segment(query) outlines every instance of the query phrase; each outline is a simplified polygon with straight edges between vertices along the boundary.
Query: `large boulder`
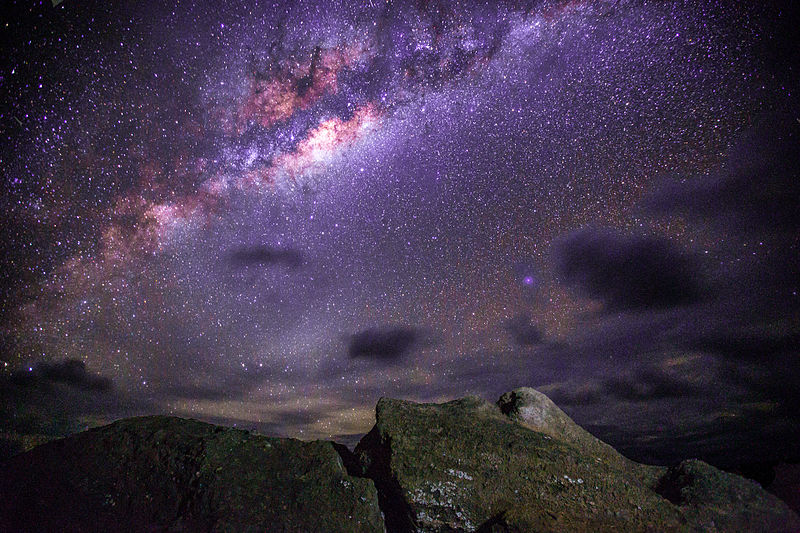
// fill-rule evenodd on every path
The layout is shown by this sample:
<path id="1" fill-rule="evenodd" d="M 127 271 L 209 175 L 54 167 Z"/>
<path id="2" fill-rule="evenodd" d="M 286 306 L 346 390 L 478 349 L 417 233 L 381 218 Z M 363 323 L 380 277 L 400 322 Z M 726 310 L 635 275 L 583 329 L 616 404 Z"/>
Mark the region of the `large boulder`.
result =
<path id="1" fill-rule="evenodd" d="M 692 475 L 685 479 L 665 469 L 640 465 L 621 457 L 614 450 L 585 433 L 545 397 L 527 391 L 516 399 L 505 396 L 498 406 L 473 397 L 442 404 L 422 404 L 381 398 L 376 409 L 376 424 L 354 450 L 366 474 L 376 482 L 389 531 L 693 531 L 791 531 L 800 526 L 800 521 L 782 502 L 753 483 L 701 463 L 692 463 Z M 685 498 L 673 498 L 674 488 Z"/>
<path id="2" fill-rule="evenodd" d="M 589 453 L 597 455 L 611 461 L 629 461 L 612 447 L 596 438 L 577 424 L 544 394 L 532 388 L 524 387 L 506 393 L 501 396 L 497 403 L 502 413 L 512 420 L 527 428 L 577 446 Z"/>
<path id="3" fill-rule="evenodd" d="M 671 502 L 679 506 L 691 523 L 698 525 L 705 531 L 800 531 L 800 522 L 794 512 L 788 512 L 788 506 L 766 491 L 756 482 L 742 477 L 724 472 L 700 460 L 684 460 L 679 464 L 666 470 L 656 483 L 655 490 Z"/>
<path id="4" fill-rule="evenodd" d="M 285 531 L 384 531 L 383 521 L 372 481 L 348 475 L 334 443 L 321 441 L 311 442 L 267 437 L 179 418 L 157 416 L 128 419 L 46 444 L 4 462 L 0 479 L 0 531 Z"/>

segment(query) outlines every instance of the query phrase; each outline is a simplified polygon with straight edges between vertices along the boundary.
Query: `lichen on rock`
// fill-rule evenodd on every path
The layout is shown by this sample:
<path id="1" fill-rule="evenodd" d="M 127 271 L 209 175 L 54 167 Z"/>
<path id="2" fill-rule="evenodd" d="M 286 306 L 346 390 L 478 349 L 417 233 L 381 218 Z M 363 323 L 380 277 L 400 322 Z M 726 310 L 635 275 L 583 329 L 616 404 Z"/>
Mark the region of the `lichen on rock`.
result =
<path id="1" fill-rule="evenodd" d="M 712 480 L 714 499 L 697 485 L 692 502 L 671 502 L 656 487 L 668 472 L 664 468 L 643 466 L 630 461 L 580 428 L 545 396 L 532 389 L 522 389 L 503 396 L 497 405 L 472 397 L 441 404 L 424 404 L 383 398 L 378 402 L 375 426 L 354 450 L 368 476 L 375 480 L 390 532 L 513 531 L 760 531 L 765 523 L 791 529 L 799 523 L 796 516 L 779 500 L 740 478 L 703 465 L 703 480 Z M 758 489 L 757 498 L 748 491 Z"/>

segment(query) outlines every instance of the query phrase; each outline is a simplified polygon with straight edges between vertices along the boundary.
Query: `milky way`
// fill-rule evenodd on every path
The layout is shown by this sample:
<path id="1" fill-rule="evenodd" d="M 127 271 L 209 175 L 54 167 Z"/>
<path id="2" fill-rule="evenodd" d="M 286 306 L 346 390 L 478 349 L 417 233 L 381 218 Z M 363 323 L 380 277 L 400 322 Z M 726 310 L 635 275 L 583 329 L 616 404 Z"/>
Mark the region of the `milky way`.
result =
<path id="1" fill-rule="evenodd" d="M 778 9 L 732 7 L 725 2 L 521 2 L 199 3 L 174 9 L 138 3 L 67 2 L 14 9 L 3 22 L 9 60 L 2 71 L 3 309 L 3 369 L 13 384 L 26 372 L 47 381 L 60 361 L 76 360 L 114 385 L 86 393 L 115 398 L 76 413 L 102 420 L 138 412 L 163 412 L 252 427 L 277 434 L 324 438 L 367 431 L 380 395 L 438 402 L 471 393 L 493 398 L 515 386 L 537 386 L 601 432 L 633 439 L 723 424 L 725 440 L 744 433 L 734 422 L 762 412 L 769 439 L 796 431 L 797 384 L 776 382 L 775 361 L 796 369 L 798 336 L 795 215 L 784 226 L 766 225 L 742 232 L 753 206 L 731 203 L 725 222 L 685 200 L 687 187 L 732 187 L 741 194 L 785 187 L 791 179 L 758 172 L 775 162 L 767 158 L 748 170 L 736 158 L 751 137 L 757 153 L 775 143 L 759 133 L 766 116 L 788 118 L 785 142 L 797 142 L 789 106 L 798 75 L 782 28 L 792 26 Z M 730 356 L 723 348 L 750 338 L 776 348 L 763 356 Z M 765 195 L 766 211 L 786 197 Z"/>

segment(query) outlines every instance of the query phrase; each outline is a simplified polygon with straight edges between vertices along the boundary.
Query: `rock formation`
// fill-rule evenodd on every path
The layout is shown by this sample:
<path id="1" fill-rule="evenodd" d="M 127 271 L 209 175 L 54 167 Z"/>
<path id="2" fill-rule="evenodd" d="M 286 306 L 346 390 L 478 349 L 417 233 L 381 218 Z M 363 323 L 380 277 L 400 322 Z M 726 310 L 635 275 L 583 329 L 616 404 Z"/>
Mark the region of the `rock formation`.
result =
<path id="1" fill-rule="evenodd" d="M 0 478 L 0 531 L 20 532 L 151 531 L 343 531 L 380 532 L 384 530 L 373 482 L 348 475 L 332 442 L 311 442 L 267 437 L 180 418 L 156 416 L 126 419 L 40 446 L 3 463 Z"/>
<path id="2" fill-rule="evenodd" d="M 647 466 L 629 461 L 579 427 L 543 395 L 531 389 L 520 389 L 504 395 L 496 405 L 471 397 L 439 405 L 383 399 L 377 404 L 376 424 L 355 450 L 367 475 L 376 482 L 389 531 L 443 532 L 448 531 L 737 531 L 795 531 L 800 525 L 798 518 L 785 504 L 753 482 L 724 472 L 699 461 L 687 461 L 672 469 Z"/>
<path id="3" fill-rule="evenodd" d="M 655 531 L 800 531 L 800 519 L 784 503 L 753 482 L 692 459 L 670 468 L 642 465 L 629 460 L 582 429 L 545 396 L 532 389 L 518 389 L 502 396 L 496 405 L 472 396 L 443 404 L 423 404 L 382 398 L 376 408 L 376 424 L 352 452 L 332 442 L 272 438 L 184 419 L 157 416 L 128 419 L 40 446 L 0 464 L 0 531 L 384 531 L 394 532 Z"/>

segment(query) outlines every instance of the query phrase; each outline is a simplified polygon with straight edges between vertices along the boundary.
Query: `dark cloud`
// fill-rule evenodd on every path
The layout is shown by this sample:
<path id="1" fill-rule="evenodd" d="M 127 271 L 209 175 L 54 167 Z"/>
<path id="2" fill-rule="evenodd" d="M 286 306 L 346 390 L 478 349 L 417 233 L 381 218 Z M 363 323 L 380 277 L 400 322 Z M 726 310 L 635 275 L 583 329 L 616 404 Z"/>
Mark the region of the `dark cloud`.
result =
<path id="1" fill-rule="evenodd" d="M 703 393 L 702 388 L 697 385 L 656 367 L 647 367 L 634 372 L 607 378 L 601 380 L 574 386 L 563 385 L 549 392 L 549 397 L 558 405 L 580 406 L 601 404 L 612 407 L 617 401 L 634 402 L 648 402 L 667 399 L 695 398 Z"/>
<path id="2" fill-rule="evenodd" d="M 422 332 L 416 328 L 404 326 L 396 327 L 381 327 L 364 330 L 349 337 L 348 352 L 351 358 L 361 357 L 382 360 L 395 360 L 399 359 L 410 351 L 422 341 Z"/>
<path id="3" fill-rule="evenodd" d="M 800 224 L 800 130 L 800 112 L 790 110 L 760 118 L 758 125 L 731 148 L 725 164 L 715 174 L 666 185 L 645 199 L 644 206 L 653 212 L 672 215 L 679 213 L 716 226 L 724 231 L 751 234 L 763 234 L 767 231 L 795 231 Z"/>
<path id="4" fill-rule="evenodd" d="M 548 397 L 556 404 L 562 407 L 567 406 L 576 406 L 597 404 L 603 401 L 605 397 L 599 387 L 594 386 L 575 388 L 562 386 L 547 393 Z"/>
<path id="5" fill-rule="evenodd" d="M 244 247 L 234 250 L 230 255 L 231 262 L 236 265 L 241 267 L 250 266 L 259 266 L 282 265 L 291 268 L 297 268 L 303 264 L 303 254 L 298 250 L 291 248 L 280 248 L 268 246 L 256 246 L 254 247 Z"/>
<path id="6" fill-rule="evenodd" d="M 756 410 L 743 409 L 738 416 L 709 416 L 707 420 L 687 422 L 679 431 L 645 431 L 633 426 L 611 425 L 584 423 L 583 427 L 602 440 L 610 444 L 628 458 L 648 464 L 674 464 L 683 459 L 693 457 L 714 464 L 723 469 L 735 469 L 741 465 L 751 464 L 759 460 L 772 461 L 781 457 L 796 457 L 797 449 L 795 443 L 800 436 L 797 425 L 788 426 Z M 659 413 L 665 421 L 676 412 L 673 404 L 672 415 L 663 412 Z"/>
<path id="7" fill-rule="evenodd" d="M 668 398 L 685 398 L 698 395 L 702 392 L 697 386 L 693 384 L 657 369 L 646 369 L 631 377 L 607 379 L 603 384 L 601 392 L 618 399 L 629 401 L 643 401 Z"/>
<path id="8" fill-rule="evenodd" d="M 0 376 L 0 459 L 29 448 L 31 444 L 65 436 L 114 419 L 159 411 L 158 407 L 148 399 L 133 398 L 120 391 L 109 378 L 89 371 L 81 361 L 66 360 L 58 362 L 39 362 L 25 369 Z"/>
<path id="9" fill-rule="evenodd" d="M 720 378 L 745 389 L 748 400 L 759 402 L 769 402 L 774 403 L 775 411 L 793 420 L 797 430 L 800 431 L 800 372 L 800 362 L 796 352 L 783 355 L 773 355 L 768 361 L 750 362 L 740 360 L 730 361 L 725 361 L 720 372 Z"/>
<path id="10" fill-rule="evenodd" d="M 40 362 L 26 370 L 14 372 L 6 378 L 9 382 L 26 387 L 55 383 L 62 383 L 77 388 L 96 391 L 110 390 L 112 384 L 110 379 L 97 375 L 88 372 L 84 362 L 72 359 L 68 359 L 57 362 Z"/>
<path id="11" fill-rule="evenodd" d="M 643 201 L 648 214 L 673 217 L 679 213 L 693 234 L 714 245 L 710 249 L 718 257 L 720 268 L 714 273 L 716 284 L 725 291 L 739 314 L 750 315 L 765 314 L 776 318 L 800 307 L 797 295 L 800 290 L 800 254 L 798 250 L 797 229 L 800 223 L 800 113 L 795 106 L 760 118 L 756 126 L 731 147 L 723 164 L 708 176 L 702 176 L 663 186 Z"/>
<path id="12" fill-rule="evenodd" d="M 668 240 L 660 238 L 640 235 L 628 235 L 609 229 L 584 228 L 559 239 L 554 245 L 556 272 L 562 281 L 575 287 L 586 296 L 604 301 L 610 309 L 624 309 L 658 308 L 690 303 L 698 299 L 702 291 L 702 274 L 695 263 Z"/>
<path id="13" fill-rule="evenodd" d="M 530 317 L 524 314 L 520 314 L 506 322 L 505 326 L 507 330 L 516 344 L 522 346 L 530 346 L 538 344 L 542 342 L 544 337 L 540 329 L 531 323 Z"/>
<path id="14" fill-rule="evenodd" d="M 791 353 L 800 353 L 800 333 L 795 333 L 784 335 L 778 335 L 766 333 L 743 333 L 735 331 L 724 331 L 702 336 L 689 342 L 689 347 L 720 355 L 727 358 L 745 360 L 768 360 L 776 356 Z"/>
<path id="15" fill-rule="evenodd" d="M 555 243 L 556 270 L 562 280 L 620 312 L 586 316 L 583 322 L 564 338 L 563 361 L 573 361 L 575 386 L 562 385 L 551 393 L 554 400 L 567 406 L 571 415 L 632 458 L 658 462 L 696 456 L 723 467 L 783 459 L 796 451 L 800 406 L 800 344 L 798 284 L 800 277 L 797 230 L 800 225 L 800 114 L 784 113 L 757 120 L 757 125 L 733 145 L 719 169 L 661 187 L 645 200 L 638 214 L 645 225 L 679 222 L 681 243 L 697 247 L 694 255 L 663 239 L 626 235 L 612 229 L 585 229 L 566 236 Z M 579 361 L 591 362 L 591 368 L 581 368 Z M 701 264 L 695 257 L 709 258 Z"/>

